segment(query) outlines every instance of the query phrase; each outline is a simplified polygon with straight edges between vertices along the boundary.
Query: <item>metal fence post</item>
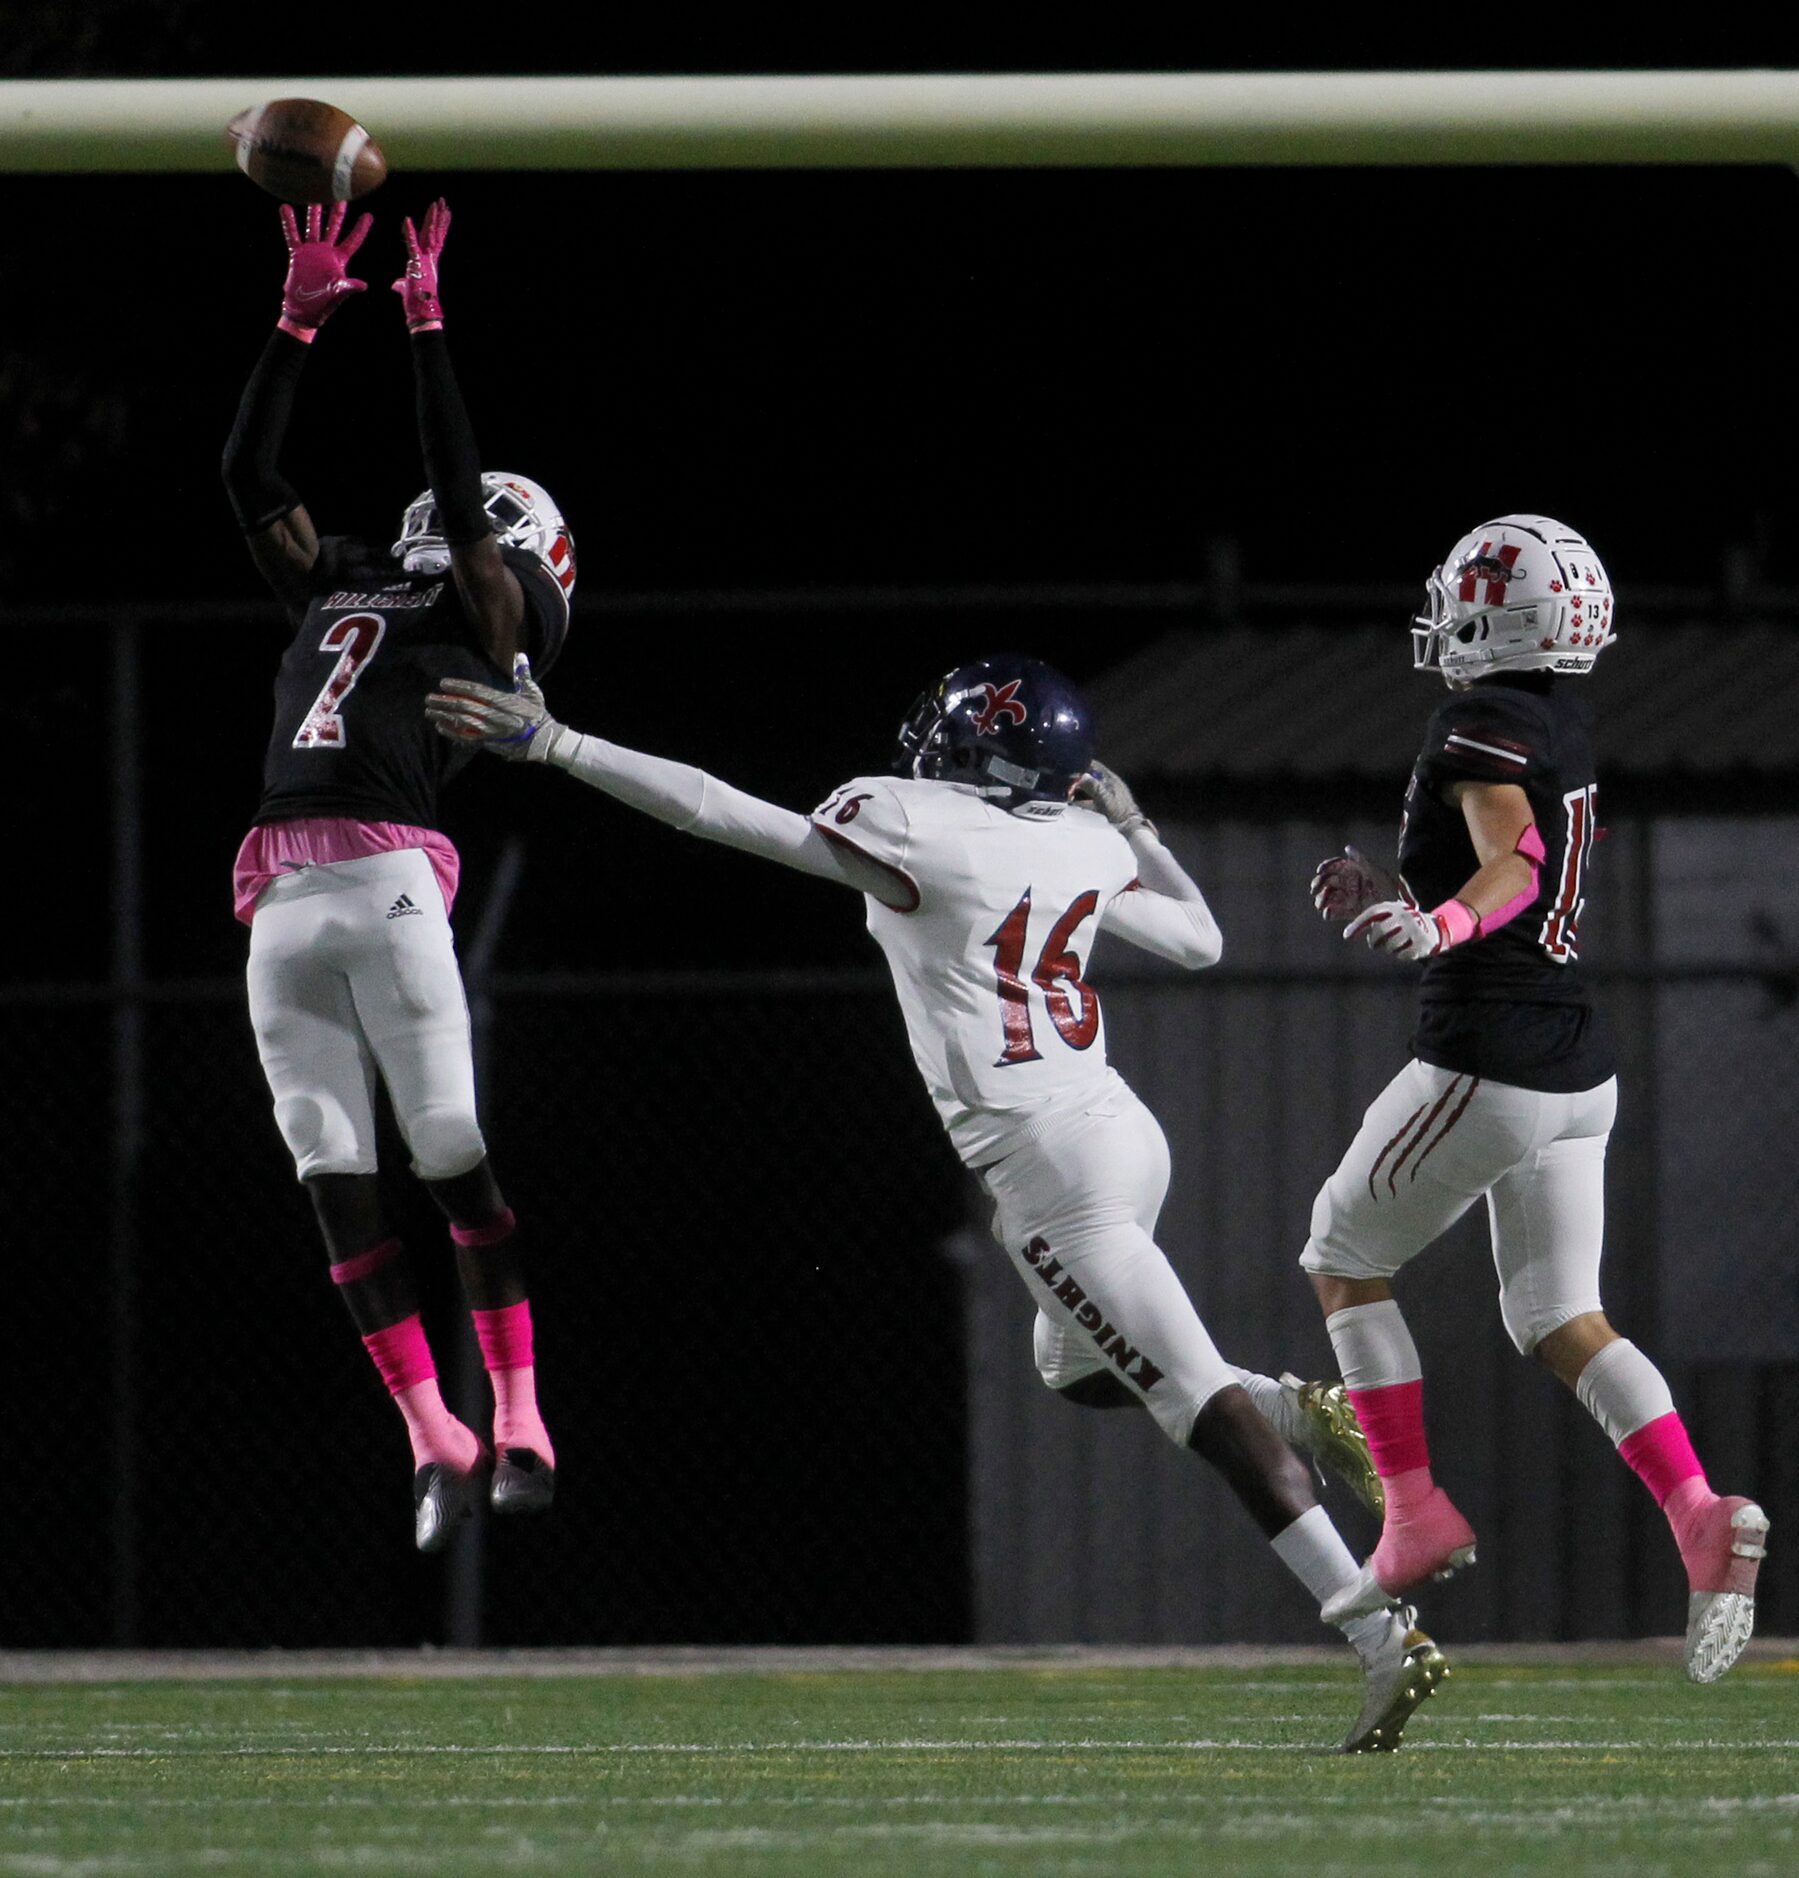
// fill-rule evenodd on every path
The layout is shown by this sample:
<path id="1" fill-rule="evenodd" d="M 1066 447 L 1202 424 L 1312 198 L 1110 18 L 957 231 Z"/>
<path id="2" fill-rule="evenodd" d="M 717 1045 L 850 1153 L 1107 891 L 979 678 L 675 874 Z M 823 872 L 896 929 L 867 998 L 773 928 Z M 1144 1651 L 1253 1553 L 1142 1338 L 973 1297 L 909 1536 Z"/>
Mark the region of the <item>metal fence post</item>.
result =
<path id="1" fill-rule="evenodd" d="M 469 945 L 463 969 L 470 1007 L 472 1048 L 478 1089 L 485 1089 L 494 1013 L 491 985 L 495 957 L 524 868 L 524 842 L 514 834 L 504 843 Z M 453 1647 L 479 1647 L 483 1634 L 487 1511 L 481 1506 L 470 1529 L 454 1544 L 447 1562 L 444 1623 L 446 1642 Z M 452 1347 L 450 1388 L 452 1412 L 473 1426 L 485 1414 L 485 1372 L 471 1324 L 465 1315 Z"/>
<path id="2" fill-rule="evenodd" d="M 111 809 L 112 909 L 109 990 L 113 1066 L 110 1153 L 110 1247 L 113 1497 L 112 1526 L 112 1634 L 116 1646 L 136 1645 L 141 1629 L 138 1462 L 140 1405 L 137 1391 L 138 1181 L 144 1126 L 144 1012 L 142 998 L 142 833 L 139 621 L 127 617 L 114 626 L 111 688 L 113 789 Z"/>

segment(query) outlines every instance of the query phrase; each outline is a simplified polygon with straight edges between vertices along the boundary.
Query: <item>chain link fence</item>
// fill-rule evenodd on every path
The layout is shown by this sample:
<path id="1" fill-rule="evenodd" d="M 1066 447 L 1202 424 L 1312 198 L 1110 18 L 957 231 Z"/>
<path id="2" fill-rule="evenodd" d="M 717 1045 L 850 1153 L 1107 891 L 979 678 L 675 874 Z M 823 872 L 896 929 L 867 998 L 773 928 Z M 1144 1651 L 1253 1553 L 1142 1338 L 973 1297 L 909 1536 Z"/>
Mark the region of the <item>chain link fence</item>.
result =
<path id="1" fill-rule="evenodd" d="M 145 1000 L 137 1033 L 104 1000 L 10 1005 L 7 1133 L 61 1196 L 16 1274 L 23 1291 L 12 1367 L 24 1446 L 4 1634 L 9 1645 L 351 1645 L 955 1640 L 977 1632 L 977 1591 L 1031 1533 L 983 1443 L 1001 1425 L 1010 1466 L 1048 1468 L 1071 1411 L 1044 1396 L 1029 1369 L 1029 1305 L 989 1245 L 990 1269 L 959 1268 L 945 1246 L 983 1216 L 914 1077 L 891 994 L 875 972 L 822 981 L 749 974 L 682 980 L 501 979 L 492 989 L 487 1130 L 531 1250 L 542 1397 L 561 1450 L 561 1496 L 551 1518 L 487 1524 L 435 1560 L 411 1552 L 406 1442 L 328 1282 L 310 1216 L 274 1130 L 237 985 Z M 1781 1432 L 1798 1406 L 1791 1230 L 1799 1009 L 1786 980 L 1733 968 L 1659 983 L 1627 976 L 1607 988 L 1636 1075 L 1613 1157 L 1608 1299 L 1620 1325 L 1663 1356 L 1715 1472 L 1780 1502 L 1799 1489 Z M 1165 1120 L 1176 1155 L 1164 1240 L 1226 1352 L 1263 1367 L 1328 1358 L 1294 1261 L 1311 1192 L 1405 1035 L 1404 989 L 1227 971 L 1196 980 L 1110 982 L 1115 1055 Z M 1406 1279 L 1432 1372 L 1436 1440 L 1483 1479 L 1469 1506 L 1499 1543 L 1478 1591 L 1480 1632 L 1529 1635 L 1665 1628 L 1669 1572 L 1651 1509 L 1560 1394 L 1502 1344 L 1479 1226 L 1467 1226 Z M 1247 1540 L 1202 1471 L 1114 1417 L 1078 1418 L 1090 1492 L 1026 1553 L 1064 1627 L 1103 1635 L 1229 1631 L 1235 1595 L 1192 1596 L 1197 1569 L 1253 1595 Z M 1145 1441 L 1154 1497 L 1211 1494 L 1195 1532 L 1138 1547 L 1139 1610 L 1086 1558 L 1084 1532 L 1118 1550 L 1101 1516 Z M 443 1222 L 403 1176 L 391 1197 L 424 1279 L 426 1317 L 449 1391 L 480 1411 L 486 1386 L 465 1334 Z M 1009 1364 L 1012 1420 L 970 1424 L 968 1393 Z M 139 1141 L 121 1144 L 120 1049 L 144 1065 Z M 1775 1556 L 1767 1592 L 1769 1627 L 1799 1620 L 1791 1574 Z"/>
<path id="2" fill-rule="evenodd" d="M 274 1130 L 238 987 L 225 985 L 142 1011 L 145 1100 L 136 1165 L 108 1152 L 115 1051 L 104 1009 L 12 1012 L 12 1072 L 4 1081 L 8 1129 L 71 1196 L 54 1220 L 51 1257 L 30 1259 L 15 1380 L 20 1400 L 52 1409 L 16 1531 L 6 1633 L 10 1643 L 390 1644 L 453 1636 L 503 1642 L 938 1640 L 966 1629 L 959 1282 L 936 1249 L 961 1214 L 960 1175 L 915 1078 L 885 986 L 860 973 L 827 987 L 763 978 L 643 987 L 525 983 L 498 991 L 485 1107 L 490 1141 L 530 1249 L 542 1402 L 560 1448 L 560 1501 L 551 1519 L 500 1523 L 474 1540 L 483 1570 L 411 1554 L 407 1444 L 329 1282 L 309 1212 Z M 397 1177 L 390 1198 L 422 1276 L 426 1319 L 447 1385 L 485 1410 L 485 1381 L 464 1337 L 445 1226 L 411 1181 Z M 390 1130 L 388 1165 L 406 1165 Z"/>
<path id="3" fill-rule="evenodd" d="M 174 976 L 192 906 L 222 920 L 216 881 L 179 856 L 136 880 L 135 723 L 180 726 L 153 691 L 139 708 L 124 652 L 113 672 L 112 926 L 73 919 L 64 949 L 0 992 L 0 1123 L 17 1164 L 8 1335 L 17 1481 L 0 1640 L 10 1646 L 951 1641 L 968 1637 L 1311 1635 L 1259 1599 L 1264 1572 L 1205 1473 L 1126 1417 L 1081 1417 L 1043 1393 L 1028 1365 L 1029 1301 L 979 1234 L 986 1212 L 940 1136 L 882 970 L 679 973 L 495 972 L 494 869 L 472 869 L 460 915 L 476 1013 L 487 1136 L 530 1254 L 543 1404 L 559 1447 L 560 1501 L 549 1519 L 481 1523 L 436 1560 L 412 1552 L 407 1444 L 326 1276 L 324 1255 L 273 1125 L 238 978 Z M 1609 1168 L 1608 1303 L 1619 1326 L 1662 1359 L 1716 1477 L 1764 1496 L 1781 1531 L 1799 1487 L 1787 1429 L 1798 1410 L 1799 871 L 1756 860 L 1795 845 L 1791 820 L 1627 820 L 1604 848 L 1592 953 L 1623 1056 L 1624 1104 Z M 1330 1362 L 1296 1259 L 1312 1194 L 1405 1049 L 1407 978 L 1334 944 L 1297 896 L 1316 859 L 1344 841 L 1390 851 L 1391 826 L 1337 825 L 1324 803 L 1281 817 L 1164 827 L 1217 908 L 1230 948 L 1220 970 L 1186 978 L 1104 944 L 1094 961 L 1117 1060 L 1168 1128 L 1176 1170 L 1162 1237 L 1227 1354 L 1262 1367 Z M 1467 1502 L 1492 1547 L 1444 1615 L 1465 1634 L 1580 1636 L 1665 1628 L 1680 1585 L 1655 1513 L 1578 1409 L 1504 1344 L 1476 1222 L 1406 1276 L 1432 1378 L 1432 1436 L 1480 1477 Z M 412 1181 L 391 1128 L 384 1160 L 450 1398 L 474 1416 L 487 1406 L 440 1219 Z M 1799 1625 L 1799 1551 L 1776 1547 L 1764 1579 L 1767 1629 Z M 621 890 L 563 870 L 554 904 L 610 919 Z M 70 904 L 93 898 L 91 857 L 69 848 Z M 183 806 L 162 774 L 153 824 L 179 827 Z M 105 794 L 78 777 L 87 824 L 109 812 Z M 1176 1495 L 1203 1507 L 1186 1526 L 1158 1523 Z"/>

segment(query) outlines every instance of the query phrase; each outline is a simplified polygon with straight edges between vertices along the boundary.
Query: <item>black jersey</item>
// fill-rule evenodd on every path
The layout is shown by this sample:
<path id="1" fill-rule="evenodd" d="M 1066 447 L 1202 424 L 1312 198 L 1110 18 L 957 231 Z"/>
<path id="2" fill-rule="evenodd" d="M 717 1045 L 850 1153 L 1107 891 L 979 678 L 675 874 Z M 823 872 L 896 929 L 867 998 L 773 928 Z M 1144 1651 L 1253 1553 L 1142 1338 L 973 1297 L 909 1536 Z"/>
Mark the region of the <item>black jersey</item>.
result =
<path id="1" fill-rule="evenodd" d="M 386 550 L 352 537 L 324 538 L 310 578 L 312 593 L 276 677 L 274 725 L 264 764 L 264 789 L 256 824 L 324 815 L 437 828 L 439 790 L 476 752 L 440 737 L 424 714 L 425 699 L 442 678 L 456 676 L 503 687 L 512 681 L 487 655 L 481 638 L 464 612 L 451 574 L 408 573 Z M 567 631 L 567 598 L 538 557 L 522 549 L 502 547 L 502 556 L 518 577 L 526 600 L 521 643 L 539 676 L 550 668 Z"/>
<path id="2" fill-rule="evenodd" d="M 1454 948 L 1424 964 L 1415 1054 L 1427 1064 L 1539 1091 L 1568 1092 L 1597 1086 L 1616 1070 L 1611 1042 L 1579 969 L 1579 924 L 1596 833 L 1596 788 L 1586 708 L 1547 674 L 1498 675 L 1452 695 L 1433 713 L 1408 790 L 1399 859 L 1404 880 L 1425 909 L 1441 904 L 1464 886 L 1479 865 L 1463 814 L 1449 796 L 1456 781 L 1515 783 L 1527 794 L 1546 853 L 1534 902 L 1497 931 Z"/>

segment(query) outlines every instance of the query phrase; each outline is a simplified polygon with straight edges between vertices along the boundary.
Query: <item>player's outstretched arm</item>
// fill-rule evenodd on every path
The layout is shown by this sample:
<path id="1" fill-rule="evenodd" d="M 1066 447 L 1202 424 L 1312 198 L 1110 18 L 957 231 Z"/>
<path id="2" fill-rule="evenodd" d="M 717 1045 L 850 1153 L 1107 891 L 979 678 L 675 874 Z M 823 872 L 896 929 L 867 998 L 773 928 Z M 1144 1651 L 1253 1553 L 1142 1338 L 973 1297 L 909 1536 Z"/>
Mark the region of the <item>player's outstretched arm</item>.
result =
<path id="1" fill-rule="evenodd" d="M 223 456 L 222 469 L 226 490 L 256 565 L 283 600 L 292 605 L 305 599 L 306 578 L 318 556 L 318 535 L 297 493 L 281 474 L 278 463 L 306 355 L 324 321 L 347 299 L 367 286 L 347 273 L 348 264 L 366 237 L 373 218 L 364 213 L 344 237 L 342 233 L 347 205 L 339 203 L 327 219 L 318 205 L 307 209 L 304 234 L 291 207 L 283 205 L 279 214 L 289 256 L 280 316 L 246 386 Z"/>
<path id="2" fill-rule="evenodd" d="M 698 769 L 577 732 L 552 717 L 523 653 L 514 660 L 515 689 L 507 693 L 469 680 L 445 679 L 424 707 L 439 732 L 454 741 L 472 742 L 500 757 L 549 763 L 632 808 L 676 828 L 897 903 L 895 876 L 872 860 L 828 839 L 807 817 L 747 794 Z"/>
<path id="3" fill-rule="evenodd" d="M 1218 963 L 1223 951 L 1223 936 L 1199 888 L 1161 841 L 1157 830 L 1137 804 L 1126 782 L 1104 764 L 1096 762 L 1075 787 L 1074 798 L 1105 816 L 1129 842 L 1138 864 L 1137 886 L 1111 900 L 1102 919 L 1103 929 L 1192 970 Z"/>
<path id="4" fill-rule="evenodd" d="M 441 197 L 430 205 L 419 228 L 407 217 L 401 225 L 408 256 L 405 272 L 392 285 L 400 296 L 411 341 L 418 426 L 427 480 L 436 500 L 440 525 L 450 550 L 452 575 L 464 608 L 497 666 L 508 671 L 521 648 L 525 604 L 518 578 L 505 563 L 485 509 L 480 462 L 463 398 L 448 354 L 439 289 L 439 264 L 452 216 Z"/>
<path id="5" fill-rule="evenodd" d="M 1479 868 L 1451 899 L 1428 911 L 1408 901 L 1388 900 L 1369 907 L 1345 927 L 1344 938 L 1365 937 L 1370 948 L 1403 959 L 1423 959 L 1496 930 L 1533 905 L 1539 894 L 1541 864 L 1547 856 L 1526 791 L 1517 784 L 1461 782 L 1453 786 L 1453 798 L 1462 809 Z"/>

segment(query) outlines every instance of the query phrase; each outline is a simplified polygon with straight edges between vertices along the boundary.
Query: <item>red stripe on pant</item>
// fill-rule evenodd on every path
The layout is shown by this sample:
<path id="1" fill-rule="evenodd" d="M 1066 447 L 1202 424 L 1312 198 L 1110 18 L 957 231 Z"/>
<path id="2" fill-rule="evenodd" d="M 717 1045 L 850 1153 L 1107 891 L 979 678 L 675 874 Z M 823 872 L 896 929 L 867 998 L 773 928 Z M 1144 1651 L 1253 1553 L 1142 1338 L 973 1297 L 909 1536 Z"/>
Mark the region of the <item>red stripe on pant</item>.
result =
<path id="1" fill-rule="evenodd" d="M 1474 1078 L 1461 1101 L 1438 1133 L 1413 1164 L 1409 1178 L 1415 1180 L 1418 1170 L 1457 1124 L 1467 1109 L 1480 1084 L 1479 1078 Z"/>
<path id="2" fill-rule="evenodd" d="M 1412 1153 L 1417 1149 L 1436 1122 L 1443 1110 L 1454 1097 L 1461 1079 L 1458 1075 L 1439 1098 L 1424 1121 L 1389 1169 L 1387 1183 L 1390 1194 L 1396 1194 L 1396 1180 L 1399 1173 Z"/>
<path id="3" fill-rule="evenodd" d="M 1378 1200 L 1375 1182 L 1381 1168 L 1387 1157 L 1423 1114 L 1425 1105 L 1421 1105 L 1412 1114 L 1386 1145 L 1369 1172 L 1368 1181 L 1371 1198 Z"/>

